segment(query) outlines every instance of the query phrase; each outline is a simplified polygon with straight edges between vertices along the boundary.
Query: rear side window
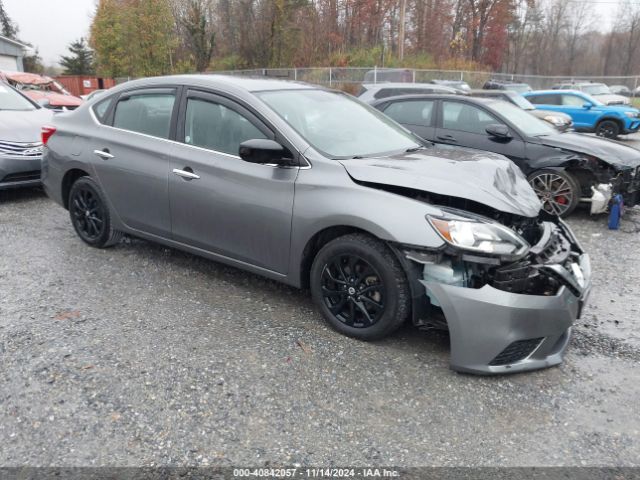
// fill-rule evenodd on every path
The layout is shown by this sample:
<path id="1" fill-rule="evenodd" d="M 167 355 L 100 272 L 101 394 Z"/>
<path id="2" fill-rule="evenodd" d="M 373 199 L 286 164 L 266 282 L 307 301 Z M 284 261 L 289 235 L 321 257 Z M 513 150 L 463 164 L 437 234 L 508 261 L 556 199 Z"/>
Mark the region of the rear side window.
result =
<path id="1" fill-rule="evenodd" d="M 536 95 L 534 96 L 528 96 L 526 97 L 531 103 L 541 105 L 559 105 L 560 95 Z"/>
<path id="2" fill-rule="evenodd" d="M 167 139 L 169 138 L 172 114 L 175 101 L 175 93 L 163 93 L 155 93 L 133 94 L 118 101 L 114 116 L 113 126 L 122 129 Z"/>
<path id="3" fill-rule="evenodd" d="M 429 127 L 433 125 L 434 101 L 429 101 L 421 100 L 419 101 L 404 101 L 392 103 L 383 111 L 389 117 L 402 124 L 407 124 L 419 126 L 425 126 Z"/>
<path id="4" fill-rule="evenodd" d="M 187 103 L 184 138 L 187 144 L 233 155 L 238 155 L 240 144 L 246 140 L 255 139 L 264 139 L 268 137 L 263 133 L 246 118 L 235 111 L 215 102 L 199 99 L 190 98 Z"/>
<path id="5" fill-rule="evenodd" d="M 92 107 L 95 115 L 99 122 L 104 124 L 106 120 L 109 109 L 113 102 L 115 97 L 110 97 L 96 104 Z"/>

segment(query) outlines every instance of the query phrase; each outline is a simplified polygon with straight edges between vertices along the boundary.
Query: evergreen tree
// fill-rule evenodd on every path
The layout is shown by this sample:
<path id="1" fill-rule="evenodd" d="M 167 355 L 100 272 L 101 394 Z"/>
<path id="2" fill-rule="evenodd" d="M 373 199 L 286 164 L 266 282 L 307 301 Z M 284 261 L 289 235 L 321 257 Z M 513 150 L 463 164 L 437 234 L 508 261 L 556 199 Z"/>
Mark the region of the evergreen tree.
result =
<path id="1" fill-rule="evenodd" d="M 71 53 L 71 56 L 61 56 L 60 64 L 64 69 L 64 74 L 69 75 L 91 75 L 94 73 L 93 62 L 93 51 L 88 47 L 84 38 L 80 38 L 70 44 L 68 48 Z"/>
<path id="2" fill-rule="evenodd" d="M 2 0 L 0 0 L 0 35 L 12 39 L 17 40 L 18 28 L 8 15 L 5 10 Z"/>

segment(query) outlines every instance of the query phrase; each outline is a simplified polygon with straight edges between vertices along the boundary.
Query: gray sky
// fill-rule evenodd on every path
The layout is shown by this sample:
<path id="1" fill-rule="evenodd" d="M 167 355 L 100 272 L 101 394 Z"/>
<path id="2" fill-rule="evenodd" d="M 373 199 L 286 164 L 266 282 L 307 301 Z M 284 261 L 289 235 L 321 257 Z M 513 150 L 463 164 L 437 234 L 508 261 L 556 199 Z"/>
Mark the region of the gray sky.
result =
<path id="1" fill-rule="evenodd" d="M 91 19 L 95 9 L 96 0 L 3 0 L 7 12 L 20 28 L 20 37 L 38 47 L 45 64 L 57 63 L 59 56 L 66 53 L 68 44 L 79 37 L 88 36 Z M 603 30 L 607 29 L 616 11 L 616 3 L 622 0 L 567 0 L 572 2 L 583 1 L 593 4 L 594 18 L 598 19 L 597 26 Z"/>
<path id="2" fill-rule="evenodd" d="M 37 46 L 45 64 L 57 63 L 60 55 L 67 53 L 67 45 L 77 38 L 88 36 L 88 33 L 95 7 L 95 0 L 3 0 L 5 9 L 12 20 L 18 24 L 20 30 L 19 34 L 20 38 Z"/>

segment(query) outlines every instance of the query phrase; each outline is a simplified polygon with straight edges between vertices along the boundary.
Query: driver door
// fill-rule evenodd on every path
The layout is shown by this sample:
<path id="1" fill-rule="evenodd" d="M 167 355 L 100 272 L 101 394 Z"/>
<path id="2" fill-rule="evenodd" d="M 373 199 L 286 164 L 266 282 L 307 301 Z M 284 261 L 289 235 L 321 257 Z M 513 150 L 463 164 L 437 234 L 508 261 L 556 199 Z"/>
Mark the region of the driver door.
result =
<path id="1" fill-rule="evenodd" d="M 504 125 L 504 123 L 489 112 L 471 103 L 465 103 L 453 100 L 442 100 L 441 105 L 440 125 L 436 128 L 435 142 L 472 148 L 502 154 L 514 161 L 521 168 L 525 160 L 525 145 L 518 133 L 510 129 L 512 137 L 507 139 L 494 137 L 486 133 L 486 126 L 493 124 L 499 124 Z"/>

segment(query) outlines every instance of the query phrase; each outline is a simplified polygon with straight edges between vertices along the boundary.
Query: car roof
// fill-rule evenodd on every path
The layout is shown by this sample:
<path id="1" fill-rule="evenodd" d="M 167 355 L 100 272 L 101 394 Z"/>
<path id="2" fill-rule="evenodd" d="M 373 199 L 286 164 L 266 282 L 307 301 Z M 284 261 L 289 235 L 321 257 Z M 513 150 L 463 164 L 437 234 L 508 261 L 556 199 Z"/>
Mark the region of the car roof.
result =
<path id="1" fill-rule="evenodd" d="M 549 95 L 555 95 L 570 94 L 585 95 L 585 93 L 581 91 L 577 90 L 570 90 L 537 90 L 529 92 L 525 92 L 521 95 L 527 96 L 534 95 L 542 95 L 540 94 Z"/>
<path id="2" fill-rule="evenodd" d="M 492 96 L 498 97 L 501 96 L 513 96 L 520 95 L 519 93 L 512 90 L 507 90 L 509 89 L 504 90 L 484 89 L 474 89 L 470 91 L 471 96 L 477 95 Z"/>
<path id="3" fill-rule="evenodd" d="M 130 81 L 120 85 L 122 86 L 135 87 L 172 84 L 182 84 L 217 87 L 229 87 L 250 92 L 270 90 L 299 89 L 321 89 L 321 87 L 296 81 L 280 79 L 275 79 L 260 77 L 250 77 L 215 74 L 194 74 L 192 75 L 175 75 L 158 77 L 154 77 Z"/>
<path id="4" fill-rule="evenodd" d="M 362 86 L 368 89 L 379 88 L 424 88 L 447 87 L 431 83 L 425 83 L 403 82 L 378 82 L 376 83 L 363 83 Z"/>
<path id="5" fill-rule="evenodd" d="M 462 100 L 470 103 L 474 103 L 484 105 L 500 101 L 499 99 L 475 97 L 469 96 L 449 94 L 413 94 L 409 95 L 401 95 L 379 99 L 372 103 L 374 106 L 379 104 L 398 101 L 402 101 L 426 99 L 432 99 L 436 100 L 440 99 L 447 100 Z"/>

